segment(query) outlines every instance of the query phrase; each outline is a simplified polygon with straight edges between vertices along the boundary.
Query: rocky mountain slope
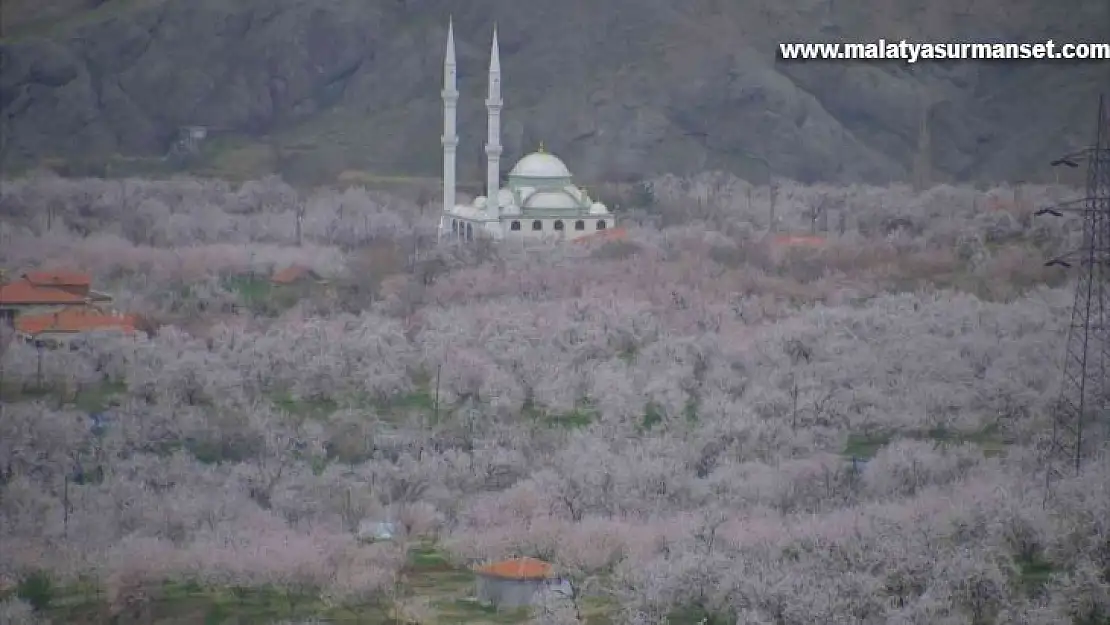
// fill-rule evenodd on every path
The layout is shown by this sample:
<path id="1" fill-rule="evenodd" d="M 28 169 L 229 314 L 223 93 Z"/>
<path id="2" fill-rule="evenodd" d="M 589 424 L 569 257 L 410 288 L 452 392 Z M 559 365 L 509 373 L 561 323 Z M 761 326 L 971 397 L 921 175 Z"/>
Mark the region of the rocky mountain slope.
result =
<path id="1" fill-rule="evenodd" d="M 460 66 L 461 176 L 478 178 L 484 129 L 483 93 L 492 25 L 499 27 L 505 87 L 504 130 L 508 164 L 542 140 L 586 179 L 626 179 L 663 173 L 721 169 L 758 179 L 772 172 L 802 180 L 880 181 L 909 178 L 926 104 L 934 179 L 1038 179 L 1046 174 L 1045 160 L 1088 141 L 1097 90 L 1110 87 L 1109 63 L 788 63 L 775 60 L 776 42 L 889 39 L 986 41 L 1103 40 L 1110 34 L 1110 3 L 1099 0 L 886 0 L 774 2 L 770 0 L 562 0 L 546 3 L 503 0 L 13 0 L 5 0 L 0 48 L 0 107 L 3 111 L 0 161 L 10 170 L 49 159 L 101 159 L 111 155 L 158 157 L 166 153 L 182 125 L 206 125 L 213 130 L 205 148 L 210 162 L 328 177 L 352 168 L 382 175 L 435 175 L 439 167 L 441 65 L 448 12 L 454 15 Z"/>

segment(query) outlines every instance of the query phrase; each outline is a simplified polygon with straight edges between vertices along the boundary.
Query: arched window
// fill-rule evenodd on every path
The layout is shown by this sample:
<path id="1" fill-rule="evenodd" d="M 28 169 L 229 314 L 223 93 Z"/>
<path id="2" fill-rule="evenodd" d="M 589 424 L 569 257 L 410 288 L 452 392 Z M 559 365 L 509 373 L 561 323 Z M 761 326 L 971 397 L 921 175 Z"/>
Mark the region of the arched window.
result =
<path id="1" fill-rule="evenodd" d="M 558 220 L 554 222 L 554 230 L 559 231 L 563 231 L 564 229 L 564 225 L 563 221 L 559 220 Z"/>
<path id="2" fill-rule="evenodd" d="M 585 224 L 583 220 L 579 220 L 575 222 L 575 226 L 574 227 L 576 231 L 584 231 L 585 227 Z"/>
<path id="3" fill-rule="evenodd" d="M 542 221 L 540 220 L 534 220 L 532 223 L 532 230 L 535 231 L 540 231 L 543 229 L 542 226 Z"/>
<path id="4" fill-rule="evenodd" d="M 512 231 L 520 231 L 521 229 L 521 225 L 519 221 L 515 220 L 511 222 L 510 229 Z"/>
<path id="5" fill-rule="evenodd" d="M 598 220 L 596 224 L 596 230 L 605 230 L 606 228 L 606 224 L 605 220 Z"/>
<path id="6" fill-rule="evenodd" d="M 452 220 L 452 231 L 455 233 L 459 232 L 458 231 L 458 221 L 456 220 Z"/>
<path id="7" fill-rule="evenodd" d="M 468 223 L 466 225 L 466 240 L 470 241 L 473 240 L 473 233 L 472 224 Z"/>

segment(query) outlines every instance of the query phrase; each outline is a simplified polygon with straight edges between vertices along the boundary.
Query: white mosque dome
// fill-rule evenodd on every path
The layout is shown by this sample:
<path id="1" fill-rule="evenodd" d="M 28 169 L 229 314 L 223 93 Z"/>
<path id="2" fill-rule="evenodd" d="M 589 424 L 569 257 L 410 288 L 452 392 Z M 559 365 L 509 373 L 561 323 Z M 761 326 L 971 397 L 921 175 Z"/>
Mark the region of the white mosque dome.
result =
<path id="1" fill-rule="evenodd" d="M 524 203 L 524 209 L 572 209 L 579 208 L 579 204 L 572 196 L 565 192 L 559 191 L 542 191 L 531 194 Z"/>
<path id="2" fill-rule="evenodd" d="M 609 212 L 606 206 L 599 202 L 595 202 L 590 206 L 589 213 L 592 215 L 601 215 L 608 214 Z"/>
<path id="3" fill-rule="evenodd" d="M 550 154 L 542 152 L 536 152 L 525 156 L 514 166 L 509 175 L 515 177 L 551 179 L 571 178 L 571 173 L 564 163 L 558 158 Z"/>

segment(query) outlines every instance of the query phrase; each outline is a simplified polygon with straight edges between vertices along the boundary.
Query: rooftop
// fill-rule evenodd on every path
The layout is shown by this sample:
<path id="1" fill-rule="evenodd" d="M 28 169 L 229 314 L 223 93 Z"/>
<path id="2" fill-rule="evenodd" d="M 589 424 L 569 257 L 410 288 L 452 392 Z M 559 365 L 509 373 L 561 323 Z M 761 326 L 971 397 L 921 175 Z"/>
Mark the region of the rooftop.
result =
<path id="1" fill-rule="evenodd" d="M 276 284 L 291 284 L 305 278 L 316 280 L 321 277 L 309 268 L 301 265 L 294 265 L 275 272 L 271 277 L 271 281 Z"/>
<path id="2" fill-rule="evenodd" d="M 23 274 L 24 279 L 34 285 L 48 287 L 87 287 L 91 286 L 92 280 L 90 275 L 78 272 L 61 270 L 50 270 L 46 271 L 34 271 Z"/>
<path id="3" fill-rule="evenodd" d="M 507 579 L 528 580 L 546 579 L 552 576 L 553 568 L 551 564 L 534 558 L 524 557 L 505 560 L 478 567 L 474 570 L 477 574 Z"/>
<path id="4" fill-rule="evenodd" d="M 100 331 L 120 331 L 128 334 L 135 333 L 137 318 L 133 315 L 109 314 L 83 307 L 72 307 L 58 312 L 38 315 L 20 315 L 15 320 L 15 326 L 18 331 L 32 336 L 44 333 L 76 333 Z"/>
<path id="5" fill-rule="evenodd" d="M 826 240 L 822 237 L 809 235 L 777 235 L 772 240 L 773 244 L 787 246 L 812 247 L 819 247 L 825 244 Z"/>
<path id="6" fill-rule="evenodd" d="M 25 278 L 9 284 L 0 285 L 0 305 L 46 305 L 69 304 L 83 304 L 86 300 L 86 296 L 51 287 L 39 286 Z"/>

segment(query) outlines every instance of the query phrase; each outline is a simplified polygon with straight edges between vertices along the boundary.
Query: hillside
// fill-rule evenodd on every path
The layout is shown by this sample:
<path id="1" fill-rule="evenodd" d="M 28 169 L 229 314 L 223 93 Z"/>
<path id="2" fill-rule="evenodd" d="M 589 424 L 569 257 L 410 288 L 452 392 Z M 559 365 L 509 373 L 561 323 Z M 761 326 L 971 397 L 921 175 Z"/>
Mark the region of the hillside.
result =
<path id="1" fill-rule="evenodd" d="M 386 176 L 435 176 L 439 161 L 439 85 L 447 14 L 453 11 L 458 36 L 461 85 L 461 177 L 477 178 L 485 120 L 481 102 L 491 26 L 499 24 L 506 94 L 505 133 L 507 164 L 542 140 L 586 178 L 612 180 L 719 169 L 758 179 L 768 171 L 804 181 L 905 180 L 914 157 L 924 102 L 935 102 L 930 118 L 933 166 L 938 180 L 1035 179 L 1045 176 L 1044 160 L 1087 140 L 1097 85 L 1109 83 L 1105 64 L 785 64 L 774 61 L 775 42 L 795 40 L 868 40 L 877 37 L 972 41 L 1102 40 L 1110 29 L 1110 4 L 1088 0 L 1006 2 L 1004 8 L 981 0 L 817 2 L 613 0 L 603 3 L 567 0 L 542 6 L 503 0 L 475 0 L 461 5 L 443 0 L 396 0 L 392 2 L 277 0 L 10 0 L 4 3 L 0 82 L 3 131 L 0 158 L 7 171 L 51 161 L 134 164 L 164 155 L 182 125 L 209 125 L 214 133 L 196 170 L 244 177 L 278 170 L 288 178 L 319 182 L 351 169 Z"/>

